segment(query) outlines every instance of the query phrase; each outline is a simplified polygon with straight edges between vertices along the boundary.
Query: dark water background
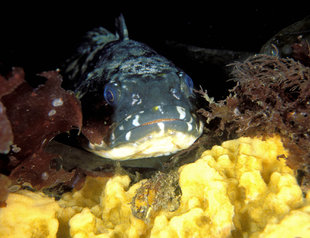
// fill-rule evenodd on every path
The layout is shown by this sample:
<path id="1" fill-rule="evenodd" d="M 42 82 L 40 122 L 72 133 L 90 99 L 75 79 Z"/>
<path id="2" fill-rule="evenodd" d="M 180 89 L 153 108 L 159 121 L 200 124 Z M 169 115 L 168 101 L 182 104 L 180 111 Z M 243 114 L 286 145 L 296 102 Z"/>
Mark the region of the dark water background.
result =
<path id="1" fill-rule="evenodd" d="M 219 99 L 224 97 L 232 84 L 226 82 L 227 78 L 222 69 L 212 65 L 194 62 L 168 47 L 166 41 L 173 41 L 207 48 L 224 49 L 242 51 L 258 52 L 262 45 L 276 33 L 283 28 L 309 15 L 310 8 L 301 4 L 271 5 L 233 5 L 227 5 L 223 2 L 209 6 L 204 0 L 199 4 L 187 1 L 183 4 L 179 5 L 166 6 L 168 1 L 165 3 L 144 1 L 144 3 L 123 5 L 119 3 L 108 5 L 102 1 L 95 3 L 84 1 L 72 5 L 54 2 L 47 2 L 30 5 L 25 3 L 21 5 L 17 3 L 7 4 L 1 7 L 0 20 L 0 66 L 2 71 L 12 66 L 22 66 L 28 76 L 42 71 L 55 69 L 67 58 L 71 55 L 74 48 L 84 33 L 97 26 L 103 26 L 114 32 L 114 19 L 122 12 L 125 16 L 130 38 L 146 43 L 162 54 L 172 60 L 192 77 L 196 85 L 201 85 L 206 88 L 211 96 L 215 96 Z"/>

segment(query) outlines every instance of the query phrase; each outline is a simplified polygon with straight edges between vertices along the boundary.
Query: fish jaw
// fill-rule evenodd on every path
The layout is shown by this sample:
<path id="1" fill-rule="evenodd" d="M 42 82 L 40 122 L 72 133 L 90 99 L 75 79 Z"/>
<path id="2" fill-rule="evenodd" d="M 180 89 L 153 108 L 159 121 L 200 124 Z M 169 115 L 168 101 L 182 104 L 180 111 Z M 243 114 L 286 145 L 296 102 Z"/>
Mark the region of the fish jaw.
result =
<path id="1" fill-rule="evenodd" d="M 203 131 L 203 122 L 197 118 L 195 114 L 191 114 L 187 111 L 179 108 L 179 117 L 175 118 L 165 118 L 157 119 L 146 122 L 140 124 L 137 116 L 138 114 L 129 116 L 132 124 L 136 124 L 130 130 L 123 130 L 123 133 L 116 133 L 116 131 L 122 131 L 120 129 L 124 128 L 125 120 L 124 123 L 118 125 L 113 131 L 111 135 L 110 143 L 108 144 L 103 141 L 99 144 L 91 143 L 89 142 L 87 149 L 96 154 L 102 157 L 120 161 L 125 160 L 140 159 L 145 158 L 165 156 L 173 154 L 181 150 L 186 149 L 189 147 L 199 138 Z"/>

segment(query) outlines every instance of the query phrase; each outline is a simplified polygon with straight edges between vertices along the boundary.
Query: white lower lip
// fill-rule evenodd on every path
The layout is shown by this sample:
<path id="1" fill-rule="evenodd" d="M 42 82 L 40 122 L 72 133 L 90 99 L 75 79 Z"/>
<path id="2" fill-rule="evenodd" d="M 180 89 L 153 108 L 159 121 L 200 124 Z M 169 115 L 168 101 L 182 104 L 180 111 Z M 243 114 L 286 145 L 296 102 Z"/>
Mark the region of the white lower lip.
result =
<path id="1" fill-rule="evenodd" d="M 89 148 L 93 151 L 92 152 L 102 157 L 111 159 L 116 160 L 124 160 L 146 158 L 151 157 L 155 157 L 172 154 L 189 147 L 196 141 L 197 137 L 190 134 L 177 131 L 168 130 L 164 134 L 162 130 L 158 132 L 153 132 L 145 137 L 137 141 L 116 147 L 112 148 L 108 148 L 102 145 L 89 144 Z M 204 123 L 200 122 L 199 127 L 199 136 L 202 132 Z"/>

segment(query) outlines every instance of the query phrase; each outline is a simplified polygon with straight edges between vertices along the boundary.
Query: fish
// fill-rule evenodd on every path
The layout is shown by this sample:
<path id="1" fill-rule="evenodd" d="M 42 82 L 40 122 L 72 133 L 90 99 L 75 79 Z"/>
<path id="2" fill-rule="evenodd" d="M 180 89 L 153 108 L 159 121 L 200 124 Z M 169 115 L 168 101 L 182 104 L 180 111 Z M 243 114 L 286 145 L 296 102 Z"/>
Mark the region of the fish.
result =
<path id="1" fill-rule="evenodd" d="M 183 71 L 166 58 L 145 44 L 134 40 L 130 39 L 124 17 L 122 13 L 115 21 L 116 31 L 115 35 L 101 26 L 87 33 L 82 44 L 78 47 L 76 55 L 69 59 L 64 69 L 64 81 L 71 83 L 74 93 L 81 100 L 84 119 L 82 133 L 87 138 L 87 142 L 84 146 L 86 150 L 108 159 L 122 161 L 168 156 L 190 147 L 201 135 L 203 131 L 203 122 L 196 113 L 194 86 L 192 79 Z"/>
<path id="2" fill-rule="evenodd" d="M 261 48 L 259 53 L 283 58 L 288 57 L 294 57 L 294 45 L 304 43 L 309 47 L 308 45 L 310 41 L 310 15 L 288 26 L 281 30 L 268 40 Z"/>

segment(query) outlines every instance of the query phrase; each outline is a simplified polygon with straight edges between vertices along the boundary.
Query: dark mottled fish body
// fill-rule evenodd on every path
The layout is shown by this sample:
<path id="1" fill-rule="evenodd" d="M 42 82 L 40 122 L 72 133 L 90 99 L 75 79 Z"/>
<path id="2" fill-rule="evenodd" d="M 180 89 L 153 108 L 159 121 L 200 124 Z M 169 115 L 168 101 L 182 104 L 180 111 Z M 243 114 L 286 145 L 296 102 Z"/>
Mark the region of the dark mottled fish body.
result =
<path id="1" fill-rule="evenodd" d="M 108 135 L 102 135 L 102 141 L 94 143 L 90 141 L 88 149 L 103 157 L 118 160 L 135 159 L 167 155 L 189 147 L 201 134 L 203 126 L 201 121 L 196 116 L 190 98 L 193 97 L 193 87 L 191 79 L 171 62 L 146 45 L 128 38 L 128 33 L 122 16 L 117 20 L 118 32 L 115 36 L 102 27 L 88 33 L 85 43 L 81 45 L 77 56 L 71 60 L 65 71 L 67 79 L 73 83 L 76 94 L 82 101 L 86 101 L 82 107 L 97 108 L 92 105 L 102 101 L 107 102 L 101 107 L 110 107 L 112 114 L 109 122 L 103 122 L 109 125 Z"/>
<path id="2" fill-rule="evenodd" d="M 260 53 L 276 56 L 283 58 L 287 57 L 291 57 L 294 53 L 293 45 L 298 43 L 302 43 L 304 41 L 309 43 L 305 43 L 309 45 L 310 39 L 310 15 L 303 19 L 292 24 L 288 26 L 281 30 L 265 43 L 261 48 Z"/>

